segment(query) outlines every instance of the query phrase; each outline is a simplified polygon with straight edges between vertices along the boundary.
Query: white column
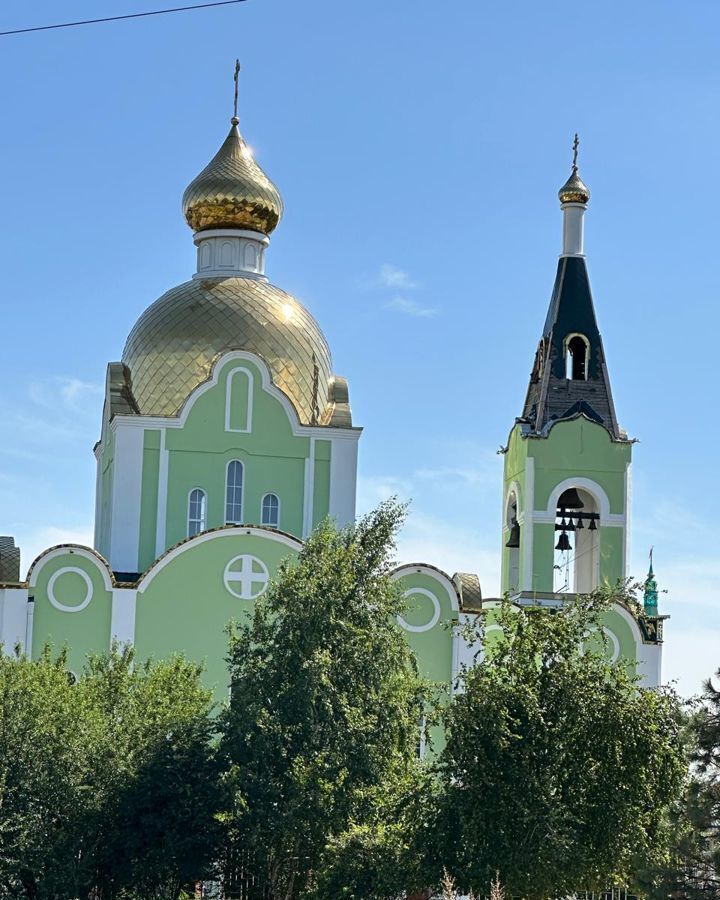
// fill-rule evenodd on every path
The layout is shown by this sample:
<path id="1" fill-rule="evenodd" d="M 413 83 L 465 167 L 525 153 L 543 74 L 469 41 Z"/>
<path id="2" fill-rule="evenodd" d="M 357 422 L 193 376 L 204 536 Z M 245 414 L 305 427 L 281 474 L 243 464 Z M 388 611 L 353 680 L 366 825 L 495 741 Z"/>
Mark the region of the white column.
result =
<path id="1" fill-rule="evenodd" d="M 561 256 L 584 256 L 584 216 L 586 209 L 585 204 L 573 202 L 560 204 L 563 214 L 563 247 Z"/>

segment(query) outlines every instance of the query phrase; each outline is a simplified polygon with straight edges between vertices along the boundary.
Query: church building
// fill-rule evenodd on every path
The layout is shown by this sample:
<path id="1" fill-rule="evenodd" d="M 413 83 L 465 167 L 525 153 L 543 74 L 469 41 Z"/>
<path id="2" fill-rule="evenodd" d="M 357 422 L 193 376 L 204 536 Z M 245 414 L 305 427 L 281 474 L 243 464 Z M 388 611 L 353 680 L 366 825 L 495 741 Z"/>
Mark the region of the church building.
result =
<path id="1" fill-rule="evenodd" d="M 363 430 L 353 421 L 347 380 L 334 372 L 331 353 L 319 324 L 298 300 L 268 280 L 270 237 L 284 212 L 280 192 L 254 159 L 233 118 L 231 128 L 216 155 L 184 191 L 183 210 L 196 250 L 196 272 L 150 305 L 130 329 L 120 361 L 109 363 L 98 441 L 94 546 L 65 544 L 48 548 L 24 570 L 13 538 L 0 538 L 0 639 L 8 653 L 17 646 L 35 658 L 46 644 L 69 647 L 68 666 L 78 676 L 89 653 L 106 651 L 114 640 L 134 644 L 138 659 L 164 657 L 179 651 L 205 665 L 204 679 L 220 699 L 227 696 L 226 624 L 242 615 L 267 588 L 283 559 L 296 554 L 314 527 L 328 515 L 341 527 L 355 518 L 358 446 Z M 502 493 L 502 589 L 518 605 L 561 605 L 569 597 L 627 577 L 632 443 L 618 423 L 584 255 L 583 223 L 590 195 L 579 176 L 575 158 L 571 176 L 559 193 L 563 222 L 562 253 L 525 400 L 505 447 Z M 395 572 L 408 605 L 399 621 L 425 675 L 452 688 L 456 675 L 483 650 L 465 641 L 463 624 L 482 613 L 490 624 L 499 599 L 484 598 L 477 574 L 443 572 L 432 560 L 403 562 Z M 658 614 L 656 585 L 649 580 L 644 613 L 615 604 L 602 621 L 608 655 L 635 666 L 647 687 L 660 684 L 663 617 Z"/>

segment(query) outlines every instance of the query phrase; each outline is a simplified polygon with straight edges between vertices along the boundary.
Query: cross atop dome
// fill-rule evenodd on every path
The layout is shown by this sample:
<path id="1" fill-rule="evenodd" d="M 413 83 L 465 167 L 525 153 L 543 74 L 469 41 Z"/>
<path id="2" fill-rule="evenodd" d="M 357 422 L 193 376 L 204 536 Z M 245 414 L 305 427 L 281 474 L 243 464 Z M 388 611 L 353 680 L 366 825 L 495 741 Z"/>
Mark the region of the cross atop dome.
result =
<path id="1" fill-rule="evenodd" d="M 239 119 L 237 115 L 240 62 L 236 60 L 235 73 L 234 114 L 231 120 L 231 129 L 220 149 L 210 162 L 188 186 L 183 196 L 183 212 L 188 225 L 196 232 L 212 229 L 242 229 L 269 235 L 277 225 L 283 213 L 283 203 L 279 191 L 254 159 L 252 152 L 238 130 Z"/>
<path id="2" fill-rule="evenodd" d="M 558 194 L 561 204 L 572 203 L 587 204 L 590 198 L 590 191 L 578 175 L 578 169 L 577 160 L 578 156 L 579 138 L 575 132 L 573 144 L 573 154 L 572 171 L 570 176 L 566 182 L 561 188 Z"/>

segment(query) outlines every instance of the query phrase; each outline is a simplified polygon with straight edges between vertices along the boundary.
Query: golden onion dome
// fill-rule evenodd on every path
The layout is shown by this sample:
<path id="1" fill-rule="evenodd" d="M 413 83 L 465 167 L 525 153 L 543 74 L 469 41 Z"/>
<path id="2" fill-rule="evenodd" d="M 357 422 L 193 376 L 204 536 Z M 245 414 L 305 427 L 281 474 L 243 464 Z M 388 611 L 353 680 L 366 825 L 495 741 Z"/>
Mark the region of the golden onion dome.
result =
<path id="1" fill-rule="evenodd" d="M 177 415 L 191 391 L 210 377 L 213 363 L 220 354 L 234 349 L 257 353 L 269 367 L 273 383 L 290 398 L 303 424 L 315 424 L 326 411 L 331 372 L 331 357 L 327 343 L 317 323 L 307 310 L 291 295 L 262 280 L 234 277 L 189 281 L 168 291 L 142 314 L 128 337 L 121 359 L 130 371 L 131 389 L 140 414 L 166 416 Z"/>
<path id="2" fill-rule="evenodd" d="M 253 230 L 267 235 L 271 233 L 277 225 L 283 212 L 283 203 L 278 190 L 255 161 L 250 149 L 241 136 L 237 126 L 237 118 L 233 117 L 231 130 L 219 151 L 211 161 L 189 185 L 183 196 L 183 212 L 188 225 L 195 231 L 230 228 Z"/>
<path id="3" fill-rule="evenodd" d="M 559 191 L 558 195 L 561 203 L 576 203 L 587 204 L 590 198 L 590 191 L 578 175 L 577 166 L 574 165 L 571 175 Z"/>

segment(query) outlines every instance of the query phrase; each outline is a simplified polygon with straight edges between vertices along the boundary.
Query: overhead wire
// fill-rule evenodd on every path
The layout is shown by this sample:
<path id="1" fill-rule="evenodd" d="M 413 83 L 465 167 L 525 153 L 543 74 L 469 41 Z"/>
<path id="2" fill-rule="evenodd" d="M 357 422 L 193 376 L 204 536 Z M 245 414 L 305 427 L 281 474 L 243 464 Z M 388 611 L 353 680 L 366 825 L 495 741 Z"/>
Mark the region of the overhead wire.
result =
<path id="1" fill-rule="evenodd" d="M 61 29 L 94 24 L 106 23 L 124 20 L 135 19 L 194 10 L 238 4 L 247 0 L 213 0 L 209 2 L 178 7 L 114 16 L 60 23 L 9 30 L 0 32 L 0 36 L 4 36 Z"/>

